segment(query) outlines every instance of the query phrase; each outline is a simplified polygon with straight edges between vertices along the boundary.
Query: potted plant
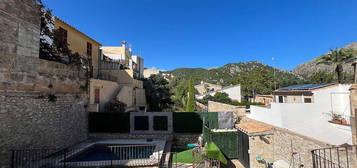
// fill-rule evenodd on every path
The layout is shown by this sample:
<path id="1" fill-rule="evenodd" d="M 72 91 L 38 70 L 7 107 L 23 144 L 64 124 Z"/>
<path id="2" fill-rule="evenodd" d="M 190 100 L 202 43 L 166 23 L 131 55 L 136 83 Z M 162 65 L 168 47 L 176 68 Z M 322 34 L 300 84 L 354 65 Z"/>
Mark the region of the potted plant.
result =
<path id="1" fill-rule="evenodd" d="M 331 123 L 332 122 L 333 123 L 342 124 L 342 116 L 340 114 L 332 113 L 331 117 L 332 117 Z"/>
<path id="2" fill-rule="evenodd" d="M 347 120 L 343 118 L 341 120 L 341 124 L 346 125 L 348 125 Z"/>

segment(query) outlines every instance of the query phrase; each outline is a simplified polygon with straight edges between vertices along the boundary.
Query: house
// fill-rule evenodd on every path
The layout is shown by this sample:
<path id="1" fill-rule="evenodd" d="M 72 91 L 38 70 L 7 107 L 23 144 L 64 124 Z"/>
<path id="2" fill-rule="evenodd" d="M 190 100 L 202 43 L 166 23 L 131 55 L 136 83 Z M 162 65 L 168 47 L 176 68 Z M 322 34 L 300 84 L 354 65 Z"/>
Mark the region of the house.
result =
<path id="1" fill-rule="evenodd" d="M 116 62 L 121 64 L 127 67 L 129 67 L 129 63 L 132 55 L 132 51 L 130 47 L 128 45 L 126 41 L 122 41 L 122 45 L 120 46 L 105 46 L 101 47 L 102 54 L 102 58 L 100 59 L 112 62 Z"/>
<path id="2" fill-rule="evenodd" d="M 129 66 L 134 70 L 135 73 L 136 71 L 137 77 L 137 78 L 142 79 L 144 78 L 144 59 L 137 55 L 133 55 L 131 59 L 130 60 Z"/>
<path id="3" fill-rule="evenodd" d="M 122 41 L 122 45 L 120 46 L 103 46 L 100 48 L 101 54 L 101 68 L 102 70 L 107 69 L 124 69 L 128 70 L 128 72 L 133 74 L 134 78 L 140 79 L 144 77 L 144 59 L 137 55 L 133 55 L 132 49 L 129 46 L 126 41 Z"/>
<path id="4" fill-rule="evenodd" d="M 104 111 L 105 105 L 114 98 L 126 104 L 128 108 L 136 111 L 140 109 L 145 112 L 146 106 L 145 89 L 144 91 L 142 82 L 139 79 L 143 78 L 144 61 L 140 56 L 132 54 L 132 50 L 124 40 L 121 46 L 115 47 L 104 47 L 98 42 L 57 17 L 54 21 L 55 27 L 63 36 L 63 39 L 69 44 L 69 48 L 72 52 L 76 52 L 82 55 L 88 56 L 92 58 L 92 68 L 93 72 L 92 79 L 90 79 L 89 92 L 89 104 L 88 111 Z"/>
<path id="5" fill-rule="evenodd" d="M 254 101 L 254 102 L 261 103 L 265 105 L 270 105 L 271 103 L 272 101 L 273 103 L 273 95 L 256 95 Z"/>
<path id="6" fill-rule="evenodd" d="M 95 78 L 98 74 L 99 61 L 100 51 L 101 44 L 95 40 L 64 21 L 56 17 L 55 16 L 54 23 L 54 27 L 60 32 L 63 37 L 63 40 L 68 43 L 69 47 L 70 50 L 74 53 L 78 53 L 83 56 L 88 56 L 92 58 L 93 77 L 94 76 Z"/>
<path id="7" fill-rule="evenodd" d="M 106 105 L 110 100 L 115 99 L 126 104 L 127 106 L 127 111 L 146 111 L 146 102 L 145 91 L 143 87 L 143 81 L 140 79 L 143 79 L 144 61 L 141 57 L 137 55 L 133 55 L 130 47 L 128 47 L 127 42 L 123 41 L 121 46 L 109 47 L 104 46 L 100 48 L 101 53 L 99 62 L 99 66 L 98 77 L 90 80 L 90 100 L 89 111 L 96 112 L 104 111 Z"/>
<path id="8" fill-rule="evenodd" d="M 201 84 L 194 86 L 198 92 L 198 93 L 196 96 L 197 99 L 203 99 L 206 95 L 210 95 L 213 96 L 218 92 L 220 92 L 227 93 L 229 98 L 233 100 L 231 101 L 236 101 L 241 102 L 241 86 L 239 85 L 233 85 L 225 87 L 223 87 L 219 85 L 212 84 L 204 82 L 201 82 Z"/>
<path id="9" fill-rule="evenodd" d="M 222 86 L 221 85 L 213 84 L 201 81 L 201 83 L 199 84 L 194 86 L 196 90 L 197 90 L 199 95 L 203 95 L 209 92 L 218 91 L 216 90 L 221 90 L 222 88 Z"/>
<path id="10" fill-rule="evenodd" d="M 246 168 L 265 168 L 267 164 L 272 164 L 276 167 L 313 167 L 313 163 L 311 155 L 311 151 L 316 148 L 325 148 L 330 145 L 320 141 L 297 133 L 292 131 L 255 120 L 247 119 L 248 120 L 235 125 L 238 130 L 238 141 L 240 148 L 237 149 L 240 156 L 238 159 L 241 164 Z"/>
<path id="11" fill-rule="evenodd" d="M 352 139 L 350 121 L 350 85 L 346 84 L 308 84 L 306 85 L 297 85 L 281 88 L 273 92 L 274 99 L 270 107 L 255 106 L 251 106 L 251 113 L 247 115 L 247 117 L 270 124 L 274 126 L 285 128 L 300 134 L 314 138 L 321 141 L 335 145 L 340 145 L 345 143 L 352 144 Z"/>
<path id="12" fill-rule="evenodd" d="M 150 68 L 145 68 L 144 71 L 144 78 L 148 78 L 152 75 L 155 75 L 160 74 L 160 71 L 156 69 Z"/>

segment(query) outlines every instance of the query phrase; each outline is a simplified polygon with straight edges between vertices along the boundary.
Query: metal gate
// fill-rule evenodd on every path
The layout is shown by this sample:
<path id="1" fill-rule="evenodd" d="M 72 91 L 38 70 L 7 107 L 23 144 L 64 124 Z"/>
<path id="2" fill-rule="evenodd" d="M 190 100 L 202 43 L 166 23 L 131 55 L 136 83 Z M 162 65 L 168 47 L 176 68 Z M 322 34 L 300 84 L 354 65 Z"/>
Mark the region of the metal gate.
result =
<path id="1" fill-rule="evenodd" d="M 250 166 L 249 157 L 249 139 L 248 135 L 238 130 L 239 131 L 233 132 L 213 132 L 206 126 L 204 126 L 203 131 L 203 135 L 205 142 L 210 141 L 214 142 L 224 154 L 224 155 L 230 159 L 236 159 L 238 158 L 241 163 L 247 168 L 251 167 Z"/>

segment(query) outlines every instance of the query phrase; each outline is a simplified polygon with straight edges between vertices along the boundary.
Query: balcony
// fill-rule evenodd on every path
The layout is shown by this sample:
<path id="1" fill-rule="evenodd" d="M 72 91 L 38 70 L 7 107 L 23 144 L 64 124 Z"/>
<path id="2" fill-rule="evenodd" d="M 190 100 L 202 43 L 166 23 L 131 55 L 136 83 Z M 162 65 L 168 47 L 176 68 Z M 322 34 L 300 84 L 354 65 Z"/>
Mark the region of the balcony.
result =
<path id="1" fill-rule="evenodd" d="M 100 61 L 100 69 L 103 70 L 120 70 L 124 69 L 124 67 L 121 63 L 117 62 L 110 62 L 104 61 Z"/>

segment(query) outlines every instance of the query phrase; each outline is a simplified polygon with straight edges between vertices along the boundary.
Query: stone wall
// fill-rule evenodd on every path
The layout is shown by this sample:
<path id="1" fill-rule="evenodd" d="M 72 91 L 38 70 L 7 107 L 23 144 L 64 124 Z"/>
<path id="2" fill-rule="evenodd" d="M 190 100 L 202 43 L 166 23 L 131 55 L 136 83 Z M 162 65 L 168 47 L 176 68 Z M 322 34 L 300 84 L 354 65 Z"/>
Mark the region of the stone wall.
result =
<path id="1" fill-rule="evenodd" d="M 357 109 L 357 84 L 353 84 L 350 89 L 350 95 L 351 113 L 350 120 L 351 124 L 352 138 L 352 143 L 355 145 L 357 145 L 357 119 L 356 115 Z M 356 72 L 355 76 L 357 74 Z"/>
<path id="2" fill-rule="evenodd" d="M 312 168 L 312 159 L 311 150 L 321 148 L 328 146 L 328 144 L 319 141 L 290 131 L 285 129 L 275 127 L 272 133 L 265 134 L 261 134 L 249 137 L 249 144 L 250 166 L 256 168 L 265 168 L 265 165 L 257 161 L 256 158 L 258 156 L 270 163 L 277 162 L 275 161 L 282 160 L 289 165 L 292 158 L 292 152 L 296 152 L 298 153 L 294 158 L 296 168 L 300 163 L 300 158 L 302 164 L 307 168 Z"/>
<path id="3" fill-rule="evenodd" d="M 48 100 L 46 95 L 43 97 L 41 93 L 35 92 L 0 92 L 0 167 L 5 167 L 9 165 L 9 158 L 10 160 L 9 150 L 16 149 L 49 148 L 62 148 L 67 147 L 79 142 L 87 139 L 87 113 L 84 108 L 84 102 L 78 95 L 62 94 L 56 94 L 57 99 L 53 103 Z"/>
<path id="4" fill-rule="evenodd" d="M 52 90 L 47 86 L 51 85 L 53 89 L 57 92 L 67 93 L 80 92 L 79 86 L 83 85 L 85 81 L 81 80 L 79 77 L 79 72 L 67 65 L 39 59 L 40 29 L 40 19 L 38 7 L 34 1 L 35 0 L 3 0 L 0 4 L 0 58 L 0 90 L 42 91 L 47 91 Z"/>
<path id="5" fill-rule="evenodd" d="M 246 107 L 244 106 L 235 106 L 227 104 L 217 102 L 209 101 L 208 104 L 208 112 L 232 112 L 238 117 L 246 116 L 245 115 L 246 111 Z"/>

